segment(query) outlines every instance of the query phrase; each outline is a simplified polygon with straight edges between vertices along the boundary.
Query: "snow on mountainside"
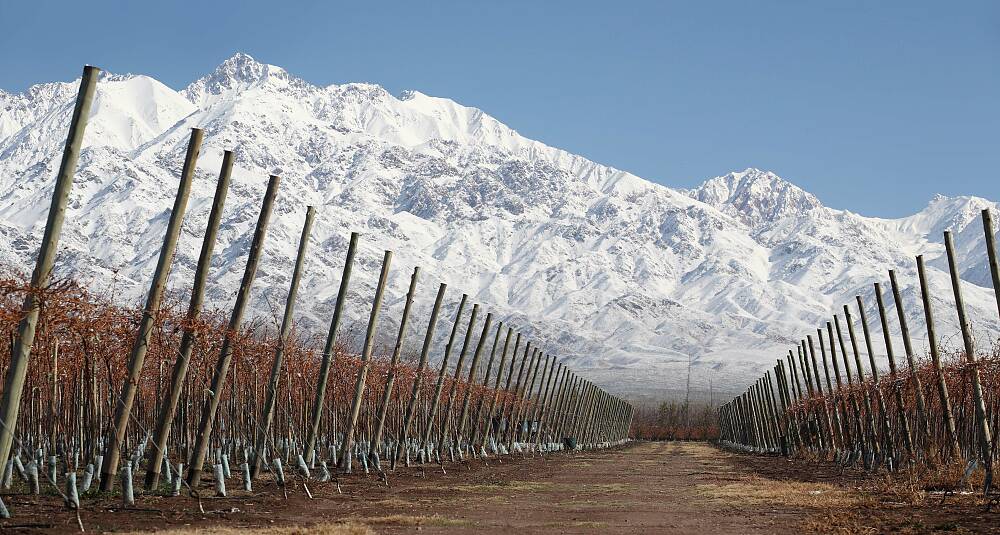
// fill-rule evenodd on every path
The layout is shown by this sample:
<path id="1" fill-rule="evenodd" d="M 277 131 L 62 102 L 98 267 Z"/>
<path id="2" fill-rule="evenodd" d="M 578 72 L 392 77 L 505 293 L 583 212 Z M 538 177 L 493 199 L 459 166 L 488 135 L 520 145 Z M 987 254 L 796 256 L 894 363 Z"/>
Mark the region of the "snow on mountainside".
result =
<path id="1" fill-rule="evenodd" d="M 692 191 L 673 190 L 524 137 L 478 109 L 411 91 L 397 98 L 373 83 L 316 86 L 240 53 L 179 92 L 143 75 L 105 75 L 100 81 L 64 229 L 57 271 L 106 287 L 113 282 L 123 298 L 138 301 L 146 291 L 172 203 L 190 128 L 204 128 L 205 140 L 171 280 L 176 292 L 184 296 L 191 280 L 223 150 L 235 150 L 237 162 L 213 266 L 209 297 L 216 306 L 228 308 L 239 281 L 268 173 L 283 177 L 254 293 L 254 311 L 267 318 L 278 318 L 307 204 L 319 208 L 297 309 L 304 324 L 325 331 L 336 294 L 350 230 L 363 233 L 347 310 L 351 319 L 365 320 L 383 249 L 396 251 L 381 336 L 390 340 L 413 266 L 424 268 L 407 346 L 417 347 L 438 282 L 447 282 L 449 307 L 441 325 L 449 326 L 462 291 L 586 375 L 618 391 L 640 394 L 683 386 L 689 354 L 694 360 L 692 383 L 736 390 L 856 294 L 872 298 L 872 281 L 887 280 L 886 267 L 897 266 L 913 334 L 923 333 L 913 255 L 926 254 L 943 334 L 956 330 L 940 231 L 954 229 L 976 334 L 985 342 L 1000 333 L 978 221 L 980 208 L 997 205 L 980 198 L 936 198 L 918 215 L 892 221 L 826 208 L 812 195 L 770 173 L 751 169 L 714 178 Z M 0 266 L 26 272 L 37 249 L 77 86 L 71 82 L 36 85 L 20 95 L 0 92 Z"/>

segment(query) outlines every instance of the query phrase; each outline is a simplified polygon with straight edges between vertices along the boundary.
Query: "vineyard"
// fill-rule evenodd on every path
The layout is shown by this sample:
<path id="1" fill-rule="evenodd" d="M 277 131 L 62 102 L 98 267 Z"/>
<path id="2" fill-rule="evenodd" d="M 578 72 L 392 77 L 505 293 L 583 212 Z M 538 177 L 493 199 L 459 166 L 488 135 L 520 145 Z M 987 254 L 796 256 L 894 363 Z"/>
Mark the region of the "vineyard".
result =
<path id="1" fill-rule="evenodd" d="M 325 339 L 296 328 L 294 305 L 315 211 L 308 207 L 280 329 L 260 319 L 244 319 L 280 178 L 270 177 L 233 310 L 229 313 L 204 302 L 205 286 L 235 156 L 226 151 L 188 304 L 166 296 L 165 286 L 199 155 L 202 131 L 193 129 L 164 241 L 144 307 L 116 305 L 114 295 L 95 295 L 71 280 L 53 280 L 50 275 L 98 74 L 96 67 L 85 68 L 36 266 L 30 281 L 14 277 L 0 280 L 0 331 L 9 336 L 9 351 L 0 353 L 0 371 L 5 379 L 0 406 L 0 463 L 4 468 L 1 484 L 5 494 L 56 494 L 75 512 L 80 530 L 86 529 L 80 514 L 90 497 L 120 495 L 124 508 L 134 507 L 146 496 L 188 496 L 200 510 L 206 497 L 226 495 L 234 484 L 249 492 L 259 480 L 275 484 L 287 495 L 291 481 L 307 495 L 312 484 L 338 484 L 346 474 L 362 472 L 387 486 L 397 464 L 439 467 L 518 454 L 605 448 L 626 442 L 633 408 L 570 371 L 564 364 L 463 294 L 452 319 L 441 314 L 449 289 L 441 283 L 429 318 L 410 317 L 421 269 L 414 269 L 393 347 L 381 347 L 375 342 L 393 253 L 386 251 L 360 351 L 338 337 L 359 235 L 351 234 L 333 317 Z M 423 336 L 420 355 L 404 354 L 404 339 L 411 330 Z M 438 329 L 451 332 L 442 355 L 432 354 L 432 339 Z M 0 502 L 0 516 L 8 518 L 19 513 Z"/>
<path id="2" fill-rule="evenodd" d="M 908 474 L 946 497 L 970 487 L 978 488 L 988 512 L 1000 498 L 993 482 L 997 445 L 993 434 L 1000 424 L 1000 354 L 994 346 L 985 348 L 973 335 L 963 302 L 962 285 L 951 232 L 943 233 L 954 302 L 961 333 L 962 349 L 948 352 L 939 346 L 934 317 L 944 311 L 934 310 L 922 256 L 915 257 L 929 348 L 927 356 L 915 355 L 895 271 L 889 269 L 890 290 L 884 293 L 880 283 L 874 285 L 878 318 L 869 319 L 863 297 L 857 296 L 855 306 L 843 305 L 843 315 L 835 314 L 813 334 L 807 335 L 747 390 L 717 411 L 722 443 L 746 451 L 804 457 L 819 463 L 832 460 L 844 468 L 860 468 L 871 473 L 883 472 Z M 988 260 L 997 301 L 1000 307 L 1000 278 L 991 212 L 985 209 L 981 214 L 985 239 L 984 255 Z M 903 364 L 889 334 L 892 318 L 885 312 L 888 298 L 894 301 L 903 344 Z M 879 370 L 874 356 L 884 348 L 889 370 Z M 884 338 L 880 341 L 870 333 L 870 321 L 879 321 Z"/>

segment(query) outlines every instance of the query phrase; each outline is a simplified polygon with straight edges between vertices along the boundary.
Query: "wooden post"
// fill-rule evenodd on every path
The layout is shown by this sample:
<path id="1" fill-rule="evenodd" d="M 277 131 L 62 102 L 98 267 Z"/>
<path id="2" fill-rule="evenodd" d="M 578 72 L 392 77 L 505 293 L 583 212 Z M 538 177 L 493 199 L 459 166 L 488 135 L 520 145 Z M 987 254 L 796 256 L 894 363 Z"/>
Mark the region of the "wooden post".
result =
<path id="1" fill-rule="evenodd" d="M 870 439 L 868 442 L 873 452 L 878 455 L 880 449 L 875 424 L 875 414 L 868 388 L 864 388 L 864 373 L 857 340 L 853 325 L 850 309 L 847 305 L 843 305 L 844 314 L 858 375 L 858 384 L 862 389 L 862 393 L 867 415 L 866 420 Z"/>
<path id="2" fill-rule="evenodd" d="M 314 460 L 313 455 L 325 401 L 329 375 L 333 362 L 337 336 L 347 296 L 359 235 L 352 231 L 346 258 L 334 311 L 323 352 L 317 379 L 317 386 L 314 396 L 312 410 L 312 417 L 304 447 L 304 452 L 310 462 Z"/>
<path id="3" fill-rule="evenodd" d="M 476 373 L 484 344 L 489 335 L 489 331 L 492 326 L 492 313 L 488 313 L 471 362 L 467 380 L 467 385 L 463 399 L 458 424 L 458 429 L 455 439 L 457 448 L 461 448 L 466 425 L 471 398 L 476 379 Z"/>
<path id="4" fill-rule="evenodd" d="M 184 217 L 203 136 L 202 130 L 195 128 L 191 132 L 177 192 L 162 246 L 138 329 L 137 335 L 131 350 L 126 376 L 116 408 L 110 438 L 105 452 L 100 489 L 105 492 L 110 491 L 113 486 L 119 463 L 120 449 L 124 440 L 142 369 L 162 297 Z"/>
<path id="5" fill-rule="evenodd" d="M 988 257 L 995 298 L 997 303 L 998 311 L 1000 311 L 1000 265 L 998 261 L 991 213 L 989 209 L 983 209 L 982 216 Z"/>
<path id="6" fill-rule="evenodd" d="M 500 341 L 500 337 L 504 327 L 504 323 L 501 320 L 498 324 L 486 370 L 483 383 L 484 391 L 478 401 L 474 420 L 476 423 L 470 434 L 470 441 L 473 446 L 480 444 L 479 440 L 483 422 L 483 410 L 485 406 L 487 389 L 489 388 L 491 378 L 498 346 Z M 502 373 L 503 365 L 502 361 L 498 370 Z M 499 374 L 496 382 L 499 382 Z"/>
<path id="7" fill-rule="evenodd" d="M 864 336 L 866 349 L 870 363 L 870 368 L 873 380 L 872 385 L 875 394 L 879 412 L 882 417 L 883 439 L 886 446 L 884 451 L 888 455 L 892 455 L 895 447 L 895 443 L 892 437 L 893 431 L 884 397 L 879 381 L 879 377 L 878 368 L 875 361 L 873 347 L 865 309 L 861 295 L 856 295 L 856 302 L 858 307 L 860 320 L 862 325 L 862 331 Z"/>
<path id="8" fill-rule="evenodd" d="M 244 312 L 250 298 L 250 292 L 262 252 L 267 228 L 280 181 L 278 176 L 272 175 L 269 181 L 253 238 L 245 271 L 215 369 L 208 399 L 203 409 L 201 420 L 196 438 L 192 461 L 189 466 L 187 484 L 192 489 L 197 489 L 201 476 L 216 413 L 224 389 L 233 350 L 234 338 L 238 333 Z"/>
<path id="9" fill-rule="evenodd" d="M 924 264 L 922 255 L 918 255 L 916 259 L 923 303 L 925 320 L 928 332 L 928 343 L 932 361 L 935 371 L 942 410 L 942 416 L 948 439 L 949 452 L 953 460 L 961 460 L 961 453 L 958 435 L 956 429 L 949 393 L 938 350 L 930 296 L 930 290 L 926 280 Z"/>
<path id="10" fill-rule="evenodd" d="M 443 422 L 440 429 L 437 447 L 439 454 L 443 451 L 444 445 L 452 422 L 453 406 L 464 363 L 473 334 L 473 329 L 478 314 L 479 304 L 474 304 L 467 329 L 466 330 L 463 343 L 455 369 L 452 382 L 450 386 L 444 411 Z M 488 315 L 488 320 L 491 321 L 492 316 Z"/>
<path id="11" fill-rule="evenodd" d="M 969 323 L 965 310 L 951 232 L 946 230 L 944 237 L 949 268 L 964 346 L 966 360 L 969 365 L 969 371 L 973 386 L 974 401 L 979 432 L 980 454 L 986 474 L 985 491 L 988 492 L 993 477 L 992 456 L 992 439 L 980 377 L 980 373 Z"/>
<path id="12" fill-rule="evenodd" d="M 517 441 L 517 438 L 523 435 L 521 430 L 525 413 L 530 402 L 531 394 L 534 389 L 539 366 L 544 354 L 535 347 L 532 354 L 532 359 L 529 364 L 528 374 L 525 378 L 524 387 L 517 399 L 516 415 L 517 427 L 515 431 L 512 435 L 511 444 L 512 448 Z"/>
<path id="13" fill-rule="evenodd" d="M 556 357 L 552 356 L 549 366 L 547 376 L 545 383 L 545 389 L 538 405 L 534 419 L 537 423 L 537 428 L 534 442 L 536 447 L 540 447 L 543 434 L 544 419 L 547 415 L 546 412 L 549 406 L 552 402 L 554 379 L 561 370 L 562 365 L 557 363 Z M 557 372 L 557 365 L 559 369 Z"/>
<path id="14" fill-rule="evenodd" d="M 23 390 L 42 302 L 42 298 L 38 291 L 46 288 L 58 250 L 58 243 L 92 102 L 100 69 L 92 66 L 85 66 L 83 73 L 65 147 L 57 176 L 41 246 L 36 261 L 30 284 L 31 291 L 26 296 L 22 306 L 22 318 L 18 327 L 18 334 L 11 351 L 10 361 L 5 380 L 2 399 L 0 403 L 0 469 L 6 466 L 10 453 L 18 417 Z"/>
<path id="15" fill-rule="evenodd" d="M 828 445 L 830 449 L 836 449 L 838 446 L 836 433 L 833 424 L 833 420 L 830 414 L 826 398 L 822 389 L 815 349 L 811 335 L 807 336 L 809 354 L 812 364 L 814 375 L 816 389 L 822 405 L 821 420 L 821 428 L 826 434 L 826 439 L 823 441 Z M 827 392 L 832 395 L 832 391 L 824 354 L 823 358 L 824 368 L 826 375 L 828 388 Z M 822 336 L 820 340 L 822 344 Z"/>
<path id="16" fill-rule="evenodd" d="M 914 450 L 907 416 L 905 403 L 902 396 L 901 384 L 901 380 L 898 376 L 892 345 L 886 313 L 880 284 L 877 281 L 874 285 L 880 319 L 887 350 L 887 356 L 890 366 L 890 374 L 893 386 L 897 408 L 899 415 L 901 428 L 903 436 L 903 442 L 908 455 L 913 456 Z"/>
<path id="17" fill-rule="evenodd" d="M 557 438 L 553 436 L 555 422 L 555 418 L 559 411 L 563 402 L 566 384 L 566 380 L 568 376 L 568 368 L 561 363 L 557 363 L 556 378 L 553 384 L 553 389 L 552 394 L 543 414 L 543 424 L 550 430 L 550 437 Z M 538 444 L 540 444 L 543 436 L 540 428 L 538 439 Z M 545 444 L 552 444 L 550 442 Z"/>
<path id="18" fill-rule="evenodd" d="M 837 386 L 836 391 L 832 394 L 832 398 L 834 407 L 834 413 L 837 419 L 838 427 L 842 441 L 842 447 L 846 449 L 851 441 L 851 437 L 849 421 L 845 422 L 849 417 L 843 392 L 843 386 L 836 353 L 836 345 L 833 336 L 833 330 L 832 323 L 828 321 L 826 323 L 829 343 L 830 347 L 830 358 L 833 365 Z M 820 341 L 822 350 L 822 329 L 820 329 Z M 839 400 L 839 408 L 837 404 Z"/>
<path id="19" fill-rule="evenodd" d="M 293 312 L 306 252 L 308 248 L 309 238 L 315 214 L 315 208 L 309 205 L 301 234 L 295 263 L 288 293 L 286 299 L 283 317 L 279 333 L 277 346 L 267 386 L 264 405 L 259 420 L 256 424 L 253 458 L 250 464 L 250 479 L 256 479 L 259 475 L 262 462 L 262 453 L 266 446 L 267 437 L 273 418 L 274 410 L 284 355 L 284 350 L 292 325 Z"/>
<path id="20" fill-rule="evenodd" d="M 926 448 L 929 440 L 926 416 L 926 403 L 914 356 L 904 309 L 894 270 L 889 269 L 889 273 L 891 288 L 897 311 L 904 346 L 904 350 L 910 370 L 910 378 L 914 385 L 916 400 L 916 415 L 917 419 L 915 433 L 917 442 Z"/>
<path id="21" fill-rule="evenodd" d="M 380 465 L 378 454 L 382 436 L 389 403 L 393 392 L 397 368 L 401 354 L 404 339 L 418 280 L 420 268 L 415 267 L 412 275 L 403 310 L 399 329 L 393 351 L 383 394 L 378 410 L 376 424 L 369 455 L 375 460 L 376 466 Z"/>
<path id="22" fill-rule="evenodd" d="M 420 356 L 414 378 L 411 394 L 405 412 L 401 431 L 397 438 L 395 451 L 392 456 L 391 468 L 395 469 L 396 463 L 407 447 L 406 442 L 409 437 L 409 432 L 414 418 L 417 401 L 423 382 L 423 376 L 427 363 L 435 329 L 447 286 L 445 283 L 441 283 L 432 310 L 426 331 Z"/>
<path id="23" fill-rule="evenodd" d="M 430 442 L 431 434 L 433 431 L 436 414 L 439 406 L 449 359 L 453 346 L 455 337 L 461 320 L 461 316 L 468 298 L 468 294 L 463 294 L 459 305 L 442 361 L 435 388 L 430 409 L 427 418 L 427 423 L 421 443 L 421 447 L 426 447 Z"/>
<path id="24" fill-rule="evenodd" d="M 861 410 L 857 397 L 853 392 L 849 392 L 854 425 L 851 429 L 855 436 L 857 441 L 861 448 L 862 452 L 867 452 L 867 441 L 865 439 Z M 853 380 L 850 366 L 850 362 L 842 333 L 838 316 L 834 314 L 834 324 L 844 364 L 849 388 L 852 386 Z M 861 384 L 861 372 L 859 367 L 859 387 Z M 857 348 L 854 345 L 855 355 L 855 360 L 858 360 L 856 352 Z M 832 345 L 832 332 L 830 333 Z"/>
<path id="25" fill-rule="evenodd" d="M 493 387 L 493 395 L 488 409 L 486 413 L 485 433 L 482 440 L 482 444 L 489 442 L 493 435 L 493 423 L 496 413 L 496 407 L 500 394 L 500 384 L 506 362 L 508 346 L 514 330 L 508 326 L 501 354 L 501 359 L 497 369 L 497 373 Z M 518 335 L 514 350 L 514 355 L 516 359 L 517 345 L 519 343 L 520 335 Z M 508 373 L 507 385 L 509 385 L 511 373 Z M 502 417 L 497 425 L 502 425 Z M 498 328 L 498 337 L 500 332 Z M 513 366 L 510 367 L 512 372 Z"/>
<path id="26" fill-rule="evenodd" d="M 519 369 L 512 393 L 510 389 L 510 375 L 508 378 L 506 391 L 508 394 L 513 393 L 509 404 L 510 406 L 507 412 L 507 427 L 505 435 L 503 438 L 508 450 L 512 448 L 514 431 L 513 426 L 513 422 L 516 416 L 515 411 L 517 404 L 517 399 L 520 394 L 521 381 L 525 367 L 529 359 L 529 352 L 531 349 L 531 342 L 526 342 L 524 350 L 521 359 Z M 512 373 L 516 358 L 517 343 L 515 346 L 515 353 L 511 363 L 511 373 Z M 518 338 L 516 342 L 520 341 L 520 332 Z"/>
<path id="27" fill-rule="evenodd" d="M 234 158 L 232 151 L 225 151 L 211 209 L 204 236 L 195 274 L 181 342 L 172 372 L 171 381 L 158 413 L 153 438 L 153 446 L 149 449 L 145 485 L 146 489 L 153 489 L 158 485 L 161 468 L 172 424 L 184 386 L 190 359 L 196 339 L 195 325 L 200 316 L 212 256 L 230 181 Z"/>
<path id="28" fill-rule="evenodd" d="M 339 456 L 339 468 L 346 473 L 351 473 L 351 465 L 353 438 L 359 416 L 365 388 L 367 375 L 370 367 L 370 360 L 373 349 L 375 335 L 383 297 L 392 258 L 392 251 L 385 250 L 382 267 L 373 302 L 362 352 L 360 359 L 360 367 L 357 375 L 354 395 Z"/>

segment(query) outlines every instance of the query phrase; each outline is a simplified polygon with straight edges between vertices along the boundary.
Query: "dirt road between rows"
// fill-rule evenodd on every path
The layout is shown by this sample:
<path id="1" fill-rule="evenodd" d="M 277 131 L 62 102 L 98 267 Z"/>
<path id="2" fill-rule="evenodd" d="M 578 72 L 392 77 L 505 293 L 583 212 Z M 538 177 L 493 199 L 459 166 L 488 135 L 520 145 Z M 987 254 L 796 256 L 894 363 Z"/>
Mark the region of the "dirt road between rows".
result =
<path id="1" fill-rule="evenodd" d="M 287 500 L 277 486 L 264 484 L 252 493 L 231 490 L 229 498 L 205 498 L 203 514 L 191 497 L 138 496 L 136 508 L 123 511 L 116 498 L 85 499 L 81 518 L 88 532 L 170 530 L 228 533 L 292 533 L 319 532 L 331 534 L 404 533 L 454 534 L 493 533 L 705 533 L 736 534 L 826 532 L 967 531 L 979 532 L 993 526 L 996 514 L 975 515 L 957 499 L 944 511 L 954 517 L 941 518 L 940 509 L 879 502 L 876 496 L 860 491 L 856 480 L 831 466 L 730 453 L 703 442 L 634 443 L 616 450 L 539 456 L 496 462 L 473 461 L 469 466 L 446 464 L 447 474 L 437 468 L 404 468 L 389 476 L 389 487 L 373 476 L 354 475 L 341 479 L 341 494 L 333 483 L 309 483 L 313 499 L 309 499 L 300 483 L 289 485 Z M 65 533 L 77 530 L 76 520 L 55 496 L 12 495 L 5 498 L 16 518 L 0 521 L 0 532 Z M 921 510 L 935 513 L 920 521 Z"/>

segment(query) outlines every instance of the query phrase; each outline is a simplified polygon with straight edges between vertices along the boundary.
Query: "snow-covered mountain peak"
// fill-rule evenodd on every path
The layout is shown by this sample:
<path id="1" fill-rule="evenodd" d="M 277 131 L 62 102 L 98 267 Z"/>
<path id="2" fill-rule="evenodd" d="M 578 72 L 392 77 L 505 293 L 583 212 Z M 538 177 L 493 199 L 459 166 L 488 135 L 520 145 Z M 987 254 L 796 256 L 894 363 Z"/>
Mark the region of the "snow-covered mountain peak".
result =
<path id="1" fill-rule="evenodd" d="M 814 209 L 823 206 L 816 197 L 769 171 L 749 168 L 740 172 L 734 172 L 710 179 L 694 190 L 690 191 L 691 196 L 724 212 L 755 230 L 782 217 Z"/>
<path id="2" fill-rule="evenodd" d="M 237 158 L 208 291 L 211 305 L 226 309 L 238 284 L 268 173 L 280 173 L 282 182 L 254 292 L 254 313 L 269 316 L 283 299 L 306 204 L 319 207 L 296 314 L 303 328 L 328 325 L 349 232 L 363 233 L 346 313 L 351 321 L 366 321 L 383 249 L 395 251 L 381 336 L 392 332 L 413 265 L 424 269 L 414 314 L 426 318 L 438 282 L 447 282 L 449 301 L 464 292 L 591 379 L 623 391 L 659 393 L 682 382 L 690 355 L 694 357 L 693 383 L 724 385 L 757 376 L 791 341 L 858 294 L 870 297 L 871 282 L 884 279 L 886 267 L 897 266 L 905 297 L 914 295 L 913 254 L 925 254 L 936 296 L 949 292 L 940 231 L 953 229 L 967 287 L 967 304 L 981 334 L 999 333 L 983 250 L 978 210 L 995 204 L 975 197 L 937 197 L 920 213 L 901 219 L 872 218 L 823 207 L 813 195 L 769 172 L 752 168 L 711 179 L 693 191 L 678 191 L 525 137 L 479 108 L 412 90 L 395 97 L 375 83 L 350 83 L 318 86 L 240 53 L 180 92 L 147 76 L 105 74 L 99 82 L 60 245 L 57 274 L 114 287 L 124 299 L 137 302 L 146 290 L 163 234 L 190 128 L 203 128 L 205 137 L 170 283 L 181 294 L 190 283 L 223 149 L 234 150 Z M 20 94 L 0 93 L 0 270 L 30 271 L 26 260 L 36 253 L 79 81 L 36 85 Z M 920 310 L 909 307 L 914 332 L 920 331 Z M 955 330 L 953 317 L 941 314 L 941 330 Z"/>
<path id="3" fill-rule="evenodd" d="M 191 83 L 182 93 L 188 100 L 197 105 L 203 105 L 220 97 L 234 93 L 238 94 L 247 90 L 267 86 L 272 86 L 279 90 L 288 87 L 300 90 L 304 88 L 316 89 L 311 84 L 291 75 L 284 68 L 260 62 L 248 55 L 240 52 L 225 60 L 210 74 Z"/>

